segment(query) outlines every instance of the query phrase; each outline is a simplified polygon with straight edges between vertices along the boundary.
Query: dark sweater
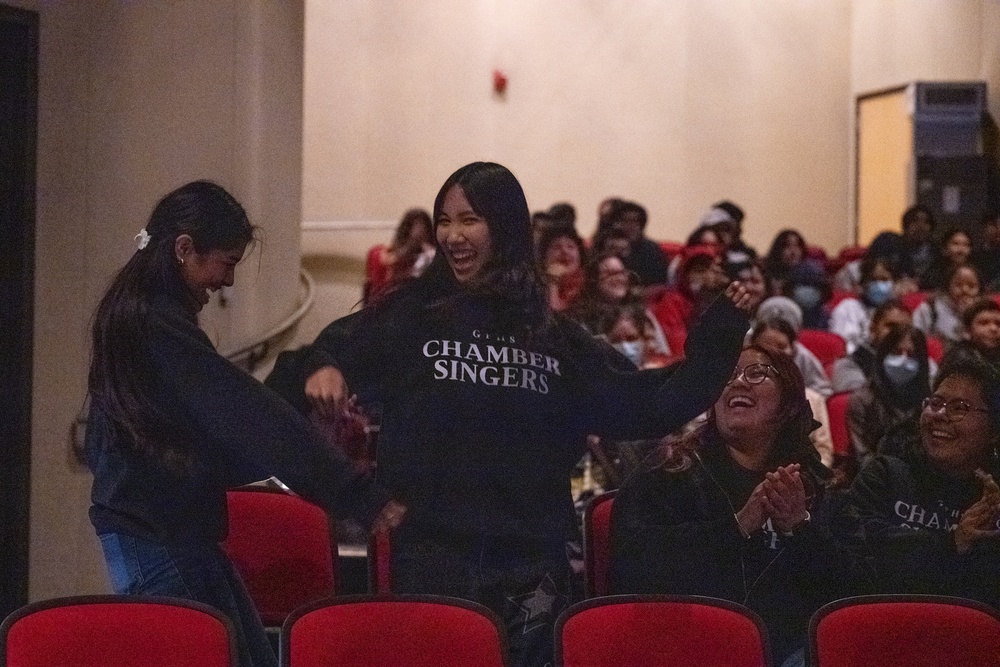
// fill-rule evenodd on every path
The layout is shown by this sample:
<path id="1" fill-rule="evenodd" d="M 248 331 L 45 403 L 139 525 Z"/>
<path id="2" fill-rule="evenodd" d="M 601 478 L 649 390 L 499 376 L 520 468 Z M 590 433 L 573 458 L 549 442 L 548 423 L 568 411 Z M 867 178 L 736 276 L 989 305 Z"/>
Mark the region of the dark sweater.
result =
<path id="1" fill-rule="evenodd" d="M 490 544 L 513 557 L 564 558 L 564 541 L 574 522 L 569 480 L 571 469 L 584 452 L 588 433 L 624 440 L 669 433 L 707 408 L 721 391 L 737 360 L 747 320 L 728 300 L 719 300 L 688 339 L 687 362 L 668 381 L 665 371 L 639 371 L 609 345 L 597 340 L 576 323 L 557 315 L 548 333 L 531 335 L 490 298 L 459 294 L 443 306 L 431 308 L 419 282 L 382 305 L 333 322 L 319 335 L 305 374 L 327 364 L 343 371 L 350 389 L 365 400 L 381 403 L 382 416 L 377 455 L 379 480 L 410 509 L 400 536 L 443 541 L 465 550 L 472 544 Z"/>
<path id="2" fill-rule="evenodd" d="M 847 496 L 846 512 L 853 534 L 860 539 L 877 577 L 879 592 L 954 595 L 978 600 L 1000 607 L 1000 537 L 979 539 L 966 554 L 958 554 L 954 544 L 953 533 L 962 512 L 981 497 L 982 490 L 977 480 L 958 480 L 945 475 L 930 464 L 916 442 L 902 457 L 876 456 L 863 468 L 854 481 Z"/>
<path id="3" fill-rule="evenodd" d="M 157 408 L 187 435 L 194 462 L 191 470 L 183 474 L 172 472 L 155 459 L 136 454 L 96 403 L 91 406 L 84 448 L 94 477 L 90 518 L 98 533 L 119 532 L 167 543 L 198 541 L 218 542 L 225 537 L 227 524 L 226 488 L 276 476 L 293 490 L 337 516 L 350 515 L 370 524 L 389 497 L 375 482 L 327 444 L 308 422 L 281 398 L 218 354 L 194 317 L 178 301 L 159 296 L 151 309 L 148 349 L 154 380 L 152 398 Z"/>
<path id="4" fill-rule="evenodd" d="M 792 536 L 782 535 L 770 523 L 744 539 L 734 515 L 744 505 L 755 487 L 764 479 L 764 473 L 740 468 L 721 442 L 706 442 L 689 470 L 669 473 L 660 467 L 650 467 L 636 474 L 621 487 L 615 499 L 612 517 L 612 592 L 616 594 L 685 594 L 715 597 L 743 604 L 760 615 L 768 629 L 777 664 L 805 644 L 808 619 L 822 604 L 859 591 L 865 576 L 850 552 L 840 547 L 830 535 L 828 501 L 824 496 L 810 507 L 811 520 L 798 528 Z"/>

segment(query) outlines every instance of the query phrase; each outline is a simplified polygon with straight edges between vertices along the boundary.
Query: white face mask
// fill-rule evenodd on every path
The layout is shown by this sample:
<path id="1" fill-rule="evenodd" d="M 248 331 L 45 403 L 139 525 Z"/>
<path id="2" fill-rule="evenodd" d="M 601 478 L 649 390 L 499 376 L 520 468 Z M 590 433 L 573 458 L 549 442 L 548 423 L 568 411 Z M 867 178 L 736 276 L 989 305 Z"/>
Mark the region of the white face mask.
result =
<path id="1" fill-rule="evenodd" d="M 897 386 L 902 386 L 913 380 L 916 376 L 919 370 L 919 364 L 917 360 L 903 355 L 888 355 L 884 358 L 883 367 L 886 376 L 893 385 Z"/>
<path id="2" fill-rule="evenodd" d="M 639 340 L 634 341 L 623 341 L 613 344 L 613 347 L 627 358 L 638 368 L 642 366 L 643 360 L 643 342 Z"/>

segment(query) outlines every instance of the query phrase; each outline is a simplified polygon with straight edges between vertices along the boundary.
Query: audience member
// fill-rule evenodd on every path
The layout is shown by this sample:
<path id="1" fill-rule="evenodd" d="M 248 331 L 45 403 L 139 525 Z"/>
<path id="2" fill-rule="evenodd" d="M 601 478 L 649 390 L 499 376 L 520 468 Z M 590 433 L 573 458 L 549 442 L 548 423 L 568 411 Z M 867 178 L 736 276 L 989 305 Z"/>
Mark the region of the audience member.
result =
<path id="1" fill-rule="evenodd" d="M 650 332 L 651 353 L 665 357 L 673 356 L 661 327 L 652 314 L 646 307 L 634 278 L 617 255 L 605 253 L 590 261 L 585 268 L 583 290 L 571 309 L 566 314 L 579 322 L 594 335 L 605 334 L 604 324 L 614 310 L 623 306 L 641 306 L 647 323 L 642 328 Z"/>
<path id="2" fill-rule="evenodd" d="M 949 356 L 957 354 L 971 354 L 980 356 L 983 360 L 1000 369 L 1000 307 L 994 299 L 983 298 L 976 301 L 963 312 L 964 340 L 955 344 L 949 352 Z"/>
<path id="3" fill-rule="evenodd" d="M 985 288 L 989 291 L 1000 291 L 1000 213 L 993 212 L 984 215 L 981 228 L 982 240 L 980 247 L 973 252 L 972 261 L 978 269 Z"/>
<path id="4" fill-rule="evenodd" d="M 900 301 L 892 299 L 877 307 L 872 315 L 867 338 L 855 347 L 852 353 L 833 362 L 831 382 L 834 393 L 858 390 L 862 386 L 875 368 L 877 363 L 875 348 L 894 326 L 912 325 L 912 314 Z"/>
<path id="5" fill-rule="evenodd" d="M 823 604 L 855 592 L 859 573 L 853 558 L 831 538 L 829 500 L 823 485 L 831 473 L 823 466 L 807 435 L 816 426 L 805 398 L 803 379 L 790 358 L 753 345 L 744 350 L 730 381 L 714 405 L 704 426 L 679 440 L 667 441 L 619 490 L 611 512 L 612 592 L 618 594 L 693 594 L 725 599 L 747 605 L 764 619 L 777 665 L 802 665 L 809 617 Z"/>
<path id="6" fill-rule="evenodd" d="M 579 296 L 583 287 L 584 279 L 583 265 L 586 260 L 586 251 L 583 241 L 572 227 L 556 225 L 543 232 L 538 242 L 536 251 L 539 258 L 540 270 L 548 286 L 549 307 L 555 312 L 563 312 L 570 308 Z"/>
<path id="7" fill-rule="evenodd" d="M 751 345 L 757 345 L 777 354 L 782 354 L 794 360 L 795 354 L 796 332 L 786 320 L 779 318 L 773 318 L 768 320 L 758 320 L 750 334 L 749 341 Z M 805 395 L 818 426 L 810 434 L 810 439 L 819 454 L 823 465 L 833 468 L 834 452 L 828 411 L 825 396 L 806 385 Z"/>
<path id="8" fill-rule="evenodd" d="M 742 208 L 730 201 L 724 200 L 714 204 L 712 208 L 723 211 L 728 214 L 732 222 L 731 230 L 732 238 L 727 244 L 726 265 L 738 265 L 748 262 L 756 262 L 759 254 L 743 240 L 742 236 L 745 213 Z"/>
<path id="9" fill-rule="evenodd" d="M 971 305 L 980 294 L 980 282 L 977 270 L 970 264 L 955 266 L 947 274 L 944 286 L 918 307 L 913 314 L 913 324 L 928 336 L 939 338 L 947 349 L 954 343 L 964 339 L 961 318 L 963 310 Z"/>
<path id="10" fill-rule="evenodd" d="M 795 352 L 794 359 L 795 363 L 803 377 L 806 385 L 825 397 L 829 397 L 832 393 L 832 388 L 829 377 L 817 356 L 796 339 L 794 343 Z M 802 312 L 798 305 L 788 297 L 778 296 L 766 299 L 761 303 L 754 316 L 754 323 L 775 318 L 784 320 L 790 324 L 797 337 L 798 332 L 802 327 Z"/>
<path id="11" fill-rule="evenodd" d="M 601 324 L 598 334 L 640 369 L 659 368 L 666 366 L 670 359 L 669 351 L 665 349 L 654 325 L 647 316 L 645 308 L 641 304 L 632 302 L 618 305 L 609 312 Z"/>
<path id="12" fill-rule="evenodd" d="M 376 255 L 370 265 L 370 272 L 364 285 L 363 300 L 366 303 L 403 282 L 417 277 L 430 263 L 433 258 L 435 250 L 432 242 L 433 232 L 430 216 L 424 209 L 414 208 L 405 212 L 388 247 L 376 247 L 373 251 Z"/>
<path id="13" fill-rule="evenodd" d="M 931 265 L 936 255 L 936 251 L 932 241 L 932 235 L 936 223 L 930 210 L 923 206 L 918 205 L 907 208 L 902 217 L 902 250 L 899 268 L 901 275 L 919 282 L 924 273 Z"/>
<path id="14" fill-rule="evenodd" d="M 848 355 L 852 354 L 857 347 L 867 342 L 871 324 L 871 316 L 875 310 L 893 298 L 896 275 L 892 264 L 886 258 L 866 257 L 861 265 L 860 284 L 860 295 L 856 298 L 850 297 L 841 300 L 832 310 L 829 323 L 829 330 L 845 339 Z"/>
<path id="15" fill-rule="evenodd" d="M 649 302 L 649 308 L 666 336 L 669 347 L 673 351 L 683 350 L 688 329 L 704 310 L 726 286 L 728 279 L 723 272 L 717 247 L 707 246 L 694 246 L 683 251 L 684 258 L 678 273 L 676 286 L 652 297 Z"/>
<path id="16" fill-rule="evenodd" d="M 787 282 L 789 270 L 807 260 L 806 253 L 806 243 L 800 232 L 786 228 L 777 234 L 768 252 L 763 261 L 763 268 L 768 284 L 769 294 L 774 295 L 786 294 L 785 286 Z"/>
<path id="17" fill-rule="evenodd" d="M 923 399 L 930 394 L 930 367 L 924 335 L 919 329 L 904 324 L 891 329 L 876 347 L 876 366 L 864 385 L 853 393 L 849 399 L 847 415 L 848 429 L 855 457 L 859 464 L 863 464 L 876 453 L 898 455 L 903 443 L 910 439 Z"/>
<path id="18" fill-rule="evenodd" d="M 801 308 L 803 315 L 803 328 L 823 330 L 827 329 L 829 320 L 829 312 L 826 305 L 831 295 L 828 279 L 822 266 L 819 262 L 807 259 L 790 268 L 783 285 L 784 295 L 792 299 Z"/>
<path id="19" fill-rule="evenodd" d="M 973 357 L 964 357 L 942 366 L 932 395 L 924 400 L 919 418 L 918 435 L 897 457 L 877 455 L 857 475 L 846 498 L 846 539 L 859 538 L 863 541 L 865 558 L 873 564 L 879 593 L 950 595 L 978 600 L 994 607 L 1000 606 L 1000 533 L 996 522 L 1000 511 L 1000 490 L 994 480 L 998 473 L 997 445 L 1000 434 L 1000 389 L 995 368 Z"/>
<path id="20" fill-rule="evenodd" d="M 928 269 L 920 276 L 920 289 L 927 291 L 938 290 L 944 286 L 946 277 L 955 267 L 966 264 L 970 259 L 972 252 L 972 246 L 969 234 L 961 229 L 953 229 L 945 235 L 939 245 L 940 249 Z"/>
<path id="21" fill-rule="evenodd" d="M 902 263 L 903 244 L 901 235 L 894 232 L 885 231 L 877 235 L 870 243 L 863 257 L 849 262 L 838 271 L 833 280 L 833 289 L 843 292 L 857 294 L 861 293 L 861 266 L 864 261 L 884 260 L 891 269 L 896 278 L 895 292 L 899 295 L 917 290 L 917 282 L 903 276 L 898 270 Z"/>
<path id="22" fill-rule="evenodd" d="M 668 262 L 665 254 L 657 243 L 643 235 L 648 219 L 646 209 L 634 202 L 623 202 L 612 208 L 606 223 L 610 229 L 624 232 L 629 240 L 630 247 L 628 255 L 623 258 L 627 267 L 637 275 L 641 286 L 660 285 L 667 283 Z"/>

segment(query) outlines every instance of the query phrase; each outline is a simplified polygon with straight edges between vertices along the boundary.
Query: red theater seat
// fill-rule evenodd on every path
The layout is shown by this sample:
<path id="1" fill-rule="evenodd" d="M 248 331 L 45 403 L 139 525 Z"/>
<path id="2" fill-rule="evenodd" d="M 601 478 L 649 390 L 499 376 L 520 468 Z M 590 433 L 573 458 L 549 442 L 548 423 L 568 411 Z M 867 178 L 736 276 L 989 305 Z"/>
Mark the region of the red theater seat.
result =
<path id="1" fill-rule="evenodd" d="M 296 611 L 282 627 L 282 666 L 287 667 L 432 667 L 506 667 L 509 663 L 505 634 L 500 619 L 486 607 L 470 602 L 449 597 L 408 595 L 404 596 L 345 596 L 309 605 Z"/>
<path id="2" fill-rule="evenodd" d="M 228 491 L 229 533 L 223 545 L 245 583 L 264 624 L 277 630 L 292 611 L 303 604 L 334 595 L 336 586 L 335 561 L 336 540 L 329 519 L 323 510 L 297 496 L 267 487 L 247 487 Z"/>
<path id="3" fill-rule="evenodd" d="M 873 665 L 880 667 L 940 666 L 945 667 L 1000 667 L 1000 614 L 989 606 L 964 599 L 940 596 L 865 596 L 842 599 L 820 608 L 811 619 L 809 633 L 811 665 L 815 667 L 855 667 L 859 665 Z"/>
<path id="4" fill-rule="evenodd" d="M 238 659 L 232 626 L 221 613 L 208 605 L 165 597 L 115 596 L 81 596 L 40 601 L 15 611 L 0 626 L 1 664 L 5 667 L 236 667 Z"/>
<path id="5" fill-rule="evenodd" d="M 574 605 L 561 614 L 555 625 L 555 662 L 558 667 L 705 667 L 763 667 L 771 664 L 770 651 L 765 628 L 760 618 L 747 608 L 732 602 L 699 596 L 623 595 L 591 599 Z"/>
<path id="6" fill-rule="evenodd" d="M 587 597 L 608 595 L 610 591 L 610 529 L 611 513 L 615 491 L 610 491 L 593 497 L 585 507 L 583 521 L 583 534 L 585 593 Z"/>

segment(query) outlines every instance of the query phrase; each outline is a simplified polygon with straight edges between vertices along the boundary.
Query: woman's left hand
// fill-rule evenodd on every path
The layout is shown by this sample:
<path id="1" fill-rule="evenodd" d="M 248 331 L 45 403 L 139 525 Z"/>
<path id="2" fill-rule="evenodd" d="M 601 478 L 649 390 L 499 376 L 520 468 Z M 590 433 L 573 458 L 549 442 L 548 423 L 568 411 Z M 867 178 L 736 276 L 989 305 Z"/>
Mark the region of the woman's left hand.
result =
<path id="1" fill-rule="evenodd" d="M 725 293 L 726 297 L 731 300 L 736 308 L 747 315 L 751 315 L 756 304 L 753 303 L 753 296 L 740 281 L 733 281 L 727 287 Z"/>
<path id="2" fill-rule="evenodd" d="M 791 532 L 809 517 L 808 507 L 805 490 L 800 476 L 800 464 L 793 464 L 781 467 L 773 472 L 766 473 L 764 482 L 765 502 L 775 528 L 783 532 Z"/>

